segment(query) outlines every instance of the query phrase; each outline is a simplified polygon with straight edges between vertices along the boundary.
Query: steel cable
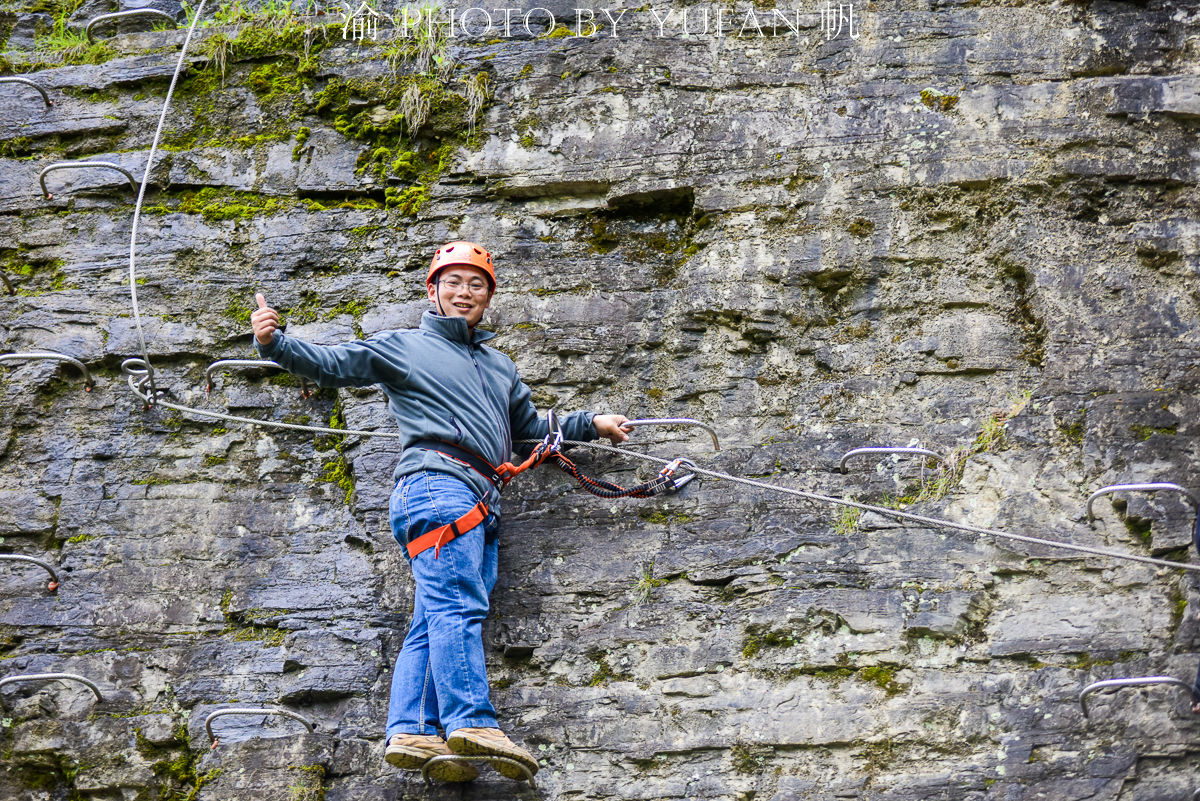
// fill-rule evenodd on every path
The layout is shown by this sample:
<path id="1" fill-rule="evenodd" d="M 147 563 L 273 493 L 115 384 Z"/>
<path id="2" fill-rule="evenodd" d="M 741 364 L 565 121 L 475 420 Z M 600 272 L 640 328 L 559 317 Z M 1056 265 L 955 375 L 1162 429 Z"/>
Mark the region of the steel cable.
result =
<path id="1" fill-rule="evenodd" d="M 693 466 L 689 467 L 693 472 L 700 475 L 791 495 L 818 502 L 847 506 L 901 520 L 922 523 L 933 527 L 954 529 L 998 538 L 1074 551 L 1094 555 L 1143 563 L 1156 566 L 1200 572 L 1200 565 L 1146 557 L 1031 536 L 1014 534 L 984 527 L 887 508 L 808 491 L 790 488 Z M 564 440 L 564 444 L 578 445 L 605 452 L 616 453 L 664 465 L 671 461 L 662 458 L 597 443 Z"/>
<path id="2" fill-rule="evenodd" d="M 1200 565 L 1177 562 L 1025 535 L 1011 533 L 976 525 L 902 511 L 809 491 L 796 489 L 690 465 L 689 470 L 698 475 L 781 493 L 821 503 L 841 505 L 875 513 L 898 520 L 920 523 L 932 527 L 956 530 L 1024 543 L 1072 551 L 1085 554 L 1200 573 Z M 274 428 L 322 433 L 399 439 L 400 433 L 328 428 L 261 420 L 205 410 L 159 400 L 157 404 L 169 409 L 215 419 Z M 617 454 L 665 466 L 672 460 L 593 442 L 563 440 L 563 444 L 582 447 L 602 452 Z M 148 404 L 150 399 L 134 381 L 135 376 L 130 374 L 128 381 L 131 391 Z M 518 440 L 513 444 L 537 444 L 540 440 Z"/>
<path id="3" fill-rule="evenodd" d="M 329 434 L 392 438 L 397 440 L 401 436 L 399 432 L 382 432 L 361 430 L 341 429 L 295 424 L 244 417 L 190 407 L 159 399 L 153 399 L 139 388 L 134 375 L 128 375 L 128 383 L 131 391 L 145 403 L 210 418 L 233 422 L 245 423 L 258 426 Z"/>

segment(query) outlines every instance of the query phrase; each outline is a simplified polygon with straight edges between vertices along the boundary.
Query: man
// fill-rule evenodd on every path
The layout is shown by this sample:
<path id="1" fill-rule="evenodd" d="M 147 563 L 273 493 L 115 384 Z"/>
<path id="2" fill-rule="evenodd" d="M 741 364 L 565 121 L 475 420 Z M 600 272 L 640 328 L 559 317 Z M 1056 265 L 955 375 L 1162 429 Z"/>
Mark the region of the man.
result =
<path id="1" fill-rule="evenodd" d="M 539 765 L 529 752 L 511 742 L 498 728 L 486 678 L 481 630 L 496 579 L 500 492 L 515 440 L 542 439 L 549 433 L 511 359 L 481 344 L 496 335 L 476 329 L 497 288 L 492 256 L 476 244 L 461 241 L 445 244 L 435 254 L 425 283 L 433 309 L 425 312 L 417 329 L 382 332 L 368 339 L 335 346 L 312 345 L 277 332 L 279 317 L 260 293 L 251 320 L 258 352 L 290 371 L 326 387 L 381 385 L 399 426 L 404 450 L 395 471 L 390 517 L 394 538 L 407 549 L 416 585 L 412 622 L 396 664 L 391 690 L 385 759 L 397 767 L 418 771 L 434 756 L 455 754 L 505 757 L 536 773 Z M 624 416 L 576 412 L 561 419 L 565 439 L 590 440 L 605 435 L 615 444 L 627 440 Z M 430 766 L 430 776 L 445 781 L 469 781 L 478 775 L 471 763 L 445 759 Z M 525 777 L 516 765 L 497 762 L 497 770 L 513 779 Z"/>

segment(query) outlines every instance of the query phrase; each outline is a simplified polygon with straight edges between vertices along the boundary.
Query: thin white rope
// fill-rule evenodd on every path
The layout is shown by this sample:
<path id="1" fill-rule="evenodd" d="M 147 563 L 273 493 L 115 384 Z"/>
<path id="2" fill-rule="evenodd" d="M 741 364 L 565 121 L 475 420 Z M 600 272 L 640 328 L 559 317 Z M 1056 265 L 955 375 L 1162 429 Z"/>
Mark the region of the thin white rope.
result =
<path id="1" fill-rule="evenodd" d="M 135 323 L 152 395 L 154 391 L 153 369 L 150 363 L 145 335 L 141 322 L 137 298 L 135 265 L 138 225 L 145 194 L 157 149 L 175 88 L 184 63 L 193 33 L 202 15 L 206 0 L 200 0 L 192 21 L 188 28 L 168 89 L 146 163 L 135 206 L 131 230 L 129 261 L 129 287 Z"/>

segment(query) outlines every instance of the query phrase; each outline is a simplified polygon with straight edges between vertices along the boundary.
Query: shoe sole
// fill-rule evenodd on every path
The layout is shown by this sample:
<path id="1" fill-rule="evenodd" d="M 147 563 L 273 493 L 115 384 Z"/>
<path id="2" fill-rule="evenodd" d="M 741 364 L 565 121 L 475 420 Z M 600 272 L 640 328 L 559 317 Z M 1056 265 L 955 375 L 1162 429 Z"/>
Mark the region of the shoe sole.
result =
<path id="1" fill-rule="evenodd" d="M 429 768 L 428 775 L 431 779 L 443 782 L 459 783 L 472 781 L 478 777 L 478 770 L 466 762 L 455 760 L 447 760 L 436 763 Z"/>
<path id="2" fill-rule="evenodd" d="M 432 757 L 427 751 L 399 746 L 392 746 L 385 752 L 385 759 L 390 765 L 404 770 L 421 771 Z M 468 782 L 478 777 L 478 771 L 472 766 L 464 762 L 448 760 L 433 764 L 428 773 L 430 778 L 444 782 Z"/>
<path id="3" fill-rule="evenodd" d="M 431 756 L 428 752 L 418 749 L 399 746 L 391 746 L 386 750 L 385 760 L 394 767 L 407 770 L 421 770 L 424 764 Z"/>
<path id="4" fill-rule="evenodd" d="M 528 768 L 530 775 L 534 775 L 538 772 L 539 766 L 527 753 L 520 753 L 506 748 L 471 739 L 465 736 L 452 734 L 447 740 L 448 747 L 456 753 L 466 756 L 497 756 L 513 760 Z M 508 778 L 520 781 L 526 780 L 526 774 L 515 766 L 502 763 L 493 763 L 493 767 L 500 773 Z"/>

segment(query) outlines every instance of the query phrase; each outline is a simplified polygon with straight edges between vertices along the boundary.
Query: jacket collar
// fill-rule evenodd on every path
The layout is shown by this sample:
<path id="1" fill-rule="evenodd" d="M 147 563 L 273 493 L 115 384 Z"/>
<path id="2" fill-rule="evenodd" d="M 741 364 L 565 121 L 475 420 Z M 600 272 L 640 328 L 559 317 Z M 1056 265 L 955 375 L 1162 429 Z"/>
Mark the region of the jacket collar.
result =
<path id="1" fill-rule="evenodd" d="M 469 338 L 470 330 L 462 317 L 445 317 L 437 314 L 430 310 L 426 310 L 422 315 L 419 325 L 419 329 L 436 334 L 450 341 L 466 345 L 471 344 L 478 345 L 497 336 L 494 332 L 486 331 L 476 327 L 473 337 Z"/>

